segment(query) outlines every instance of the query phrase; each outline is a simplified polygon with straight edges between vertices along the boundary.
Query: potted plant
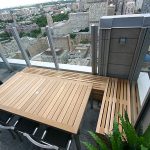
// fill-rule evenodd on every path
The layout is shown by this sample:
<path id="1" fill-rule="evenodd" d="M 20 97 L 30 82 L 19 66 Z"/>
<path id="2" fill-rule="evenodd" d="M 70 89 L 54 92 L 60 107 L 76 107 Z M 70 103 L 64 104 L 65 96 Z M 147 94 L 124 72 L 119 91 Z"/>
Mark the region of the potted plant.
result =
<path id="1" fill-rule="evenodd" d="M 89 133 L 94 140 L 95 141 L 95 145 L 93 145 L 87 142 L 82 142 L 88 150 L 150 150 L 150 125 L 147 129 L 144 134 L 140 135 L 137 134 L 134 128 L 130 122 L 128 118 L 127 112 L 126 111 L 123 118 L 120 114 L 119 116 L 119 120 L 120 118 L 122 128 L 122 132 L 119 131 L 119 123 L 117 123 L 116 119 L 114 119 L 113 128 L 112 132 L 110 134 L 106 135 L 105 134 L 105 139 L 101 137 L 95 133 L 91 131 L 89 131 Z M 98 146 L 95 146 L 96 145 Z"/>

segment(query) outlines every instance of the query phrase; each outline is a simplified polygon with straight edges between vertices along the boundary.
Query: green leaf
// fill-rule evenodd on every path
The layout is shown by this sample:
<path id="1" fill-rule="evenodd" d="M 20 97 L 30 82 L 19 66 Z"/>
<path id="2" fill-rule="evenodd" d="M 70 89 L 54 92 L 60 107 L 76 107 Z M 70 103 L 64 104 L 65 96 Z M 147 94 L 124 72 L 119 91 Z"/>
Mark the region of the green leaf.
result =
<path id="1" fill-rule="evenodd" d="M 91 144 L 87 142 L 82 142 L 87 149 L 90 150 L 99 150 Z"/>
<path id="2" fill-rule="evenodd" d="M 116 119 L 115 117 L 113 124 L 113 131 L 111 135 L 110 133 L 110 138 L 112 149 L 113 150 L 123 150 L 123 144 L 121 136 L 122 136 L 122 135 L 119 130 L 119 125 L 116 120 Z"/>
<path id="3" fill-rule="evenodd" d="M 143 135 L 143 139 L 141 141 L 143 142 L 141 144 L 145 146 L 150 149 L 150 124 Z"/>
<path id="4" fill-rule="evenodd" d="M 126 110 L 124 115 L 125 121 L 130 122 L 129 119 L 127 111 Z"/>
<path id="5" fill-rule="evenodd" d="M 147 148 L 142 145 L 141 146 L 141 150 L 148 150 L 148 148 Z"/>
<path id="6" fill-rule="evenodd" d="M 140 146 L 138 142 L 139 141 L 138 136 L 134 128 L 130 122 L 129 121 L 126 115 L 125 120 L 119 113 L 119 119 L 120 117 L 122 128 L 123 126 L 123 131 L 124 131 L 127 142 L 129 145 L 129 147 L 135 149 L 135 148 L 139 148 Z"/>
<path id="7" fill-rule="evenodd" d="M 108 148 L 104 142 L 93 132 L 91 131 L 89 131 L 89 133 L 100 147 L 102 150 L 108 150 Z"/>

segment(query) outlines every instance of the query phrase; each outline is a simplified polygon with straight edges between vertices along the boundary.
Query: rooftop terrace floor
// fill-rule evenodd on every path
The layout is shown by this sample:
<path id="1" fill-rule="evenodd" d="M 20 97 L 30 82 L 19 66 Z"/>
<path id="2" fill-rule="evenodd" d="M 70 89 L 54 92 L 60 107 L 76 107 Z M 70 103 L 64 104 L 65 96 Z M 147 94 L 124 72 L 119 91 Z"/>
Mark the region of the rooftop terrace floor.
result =
<path id="1" fill-rule="evenodd" d="M 88 104 L 87 108 L 82 121 L 83 121 L 81 126 L 80 135 L 80 140 L 83 141 L 92 141 L 91 137 L 89 136 L 87 132 L 88 130 L 92 130 L 95 131 L 99 113 L 99 109 L 100 109 L 96 102 L 94 104 L 94 108 L 92 109 L 90 108 L 90 104 Z M 39 148 L 31 144 L 28 140 L 24 138 L 23 142 L 20 142 L 17 138 L 16 140 L 12 139 L 12 138 L 8 131 L 4 130 L 6 131 L 2 130 L 0 134 L 0 150 L 38 150 Z M 0 80 L 2 80 L 4 82 L 17 72 L 17 71 L 11 73 L 7 70 L 3 68 L 0 68 Z M 71 146 L 70 150 L 76 150 L 76 148 L 74 142 L 74 140 L 71 145 Z M 84 150 L 85 150 L 85 148 L 82 144 L 81 147 L 82 145 L 81 149 Z"/>

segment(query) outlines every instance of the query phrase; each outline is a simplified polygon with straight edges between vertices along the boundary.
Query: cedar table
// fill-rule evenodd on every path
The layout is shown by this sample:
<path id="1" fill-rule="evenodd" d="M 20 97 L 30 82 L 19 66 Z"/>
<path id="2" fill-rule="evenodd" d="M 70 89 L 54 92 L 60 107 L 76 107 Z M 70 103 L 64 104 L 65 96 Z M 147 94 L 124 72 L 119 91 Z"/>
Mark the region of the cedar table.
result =
<path id="1" fill-rule="evenodd" d="M 53 77 L 49 77 L 35 74 L 21 72 L 16 74 L 12 77 L 0 87 L 0 109 L 34 120 L 40 122 L 44 124 L 58 128 L 68 132 L 74 135 L 78 150 L 80 149 L 79 140 L 77 135 L 78 135 L 79 128 L 92 88 L 92 84 L 83 82 L 67 80 L 68 79 L 61 79 Z"/>

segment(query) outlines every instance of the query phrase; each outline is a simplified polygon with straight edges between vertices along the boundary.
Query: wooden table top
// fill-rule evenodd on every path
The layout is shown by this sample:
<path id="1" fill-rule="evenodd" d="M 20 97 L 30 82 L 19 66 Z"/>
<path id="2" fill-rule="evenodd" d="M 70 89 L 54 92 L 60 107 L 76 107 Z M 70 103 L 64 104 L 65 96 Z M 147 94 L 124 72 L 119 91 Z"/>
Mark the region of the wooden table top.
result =
<path id="1" fill-rule="evenodd" d="M 16 74 L 3 84 L 0 88 L 0 109 L 2 109 L 15 114 L 43 123 L 75 134 L 77 133 L 86 107 L 92 88 L 92 84 L 83 82 L 67 80 L 68 79 L 61 79 L 53 77 L 49 77 L 40 75 L 21 72 Z"/>
<path id="2" fill-rule="evenodd" d="M 93 85 L 92 89 L 98 91 L 104 91 L 108 82 L 109 78 L 109 77 L 100 76 L 96 75 L 89 74 L 76 72 L 55 70 L 43 68 L 32 67 L 28 67 L 24 69 L 23 72 L 33 74 L 37 74 L 46 76 L 51 77 L 61 78 L 64 79 L 77 81 L 81 82 L 92 83 Z"/>

